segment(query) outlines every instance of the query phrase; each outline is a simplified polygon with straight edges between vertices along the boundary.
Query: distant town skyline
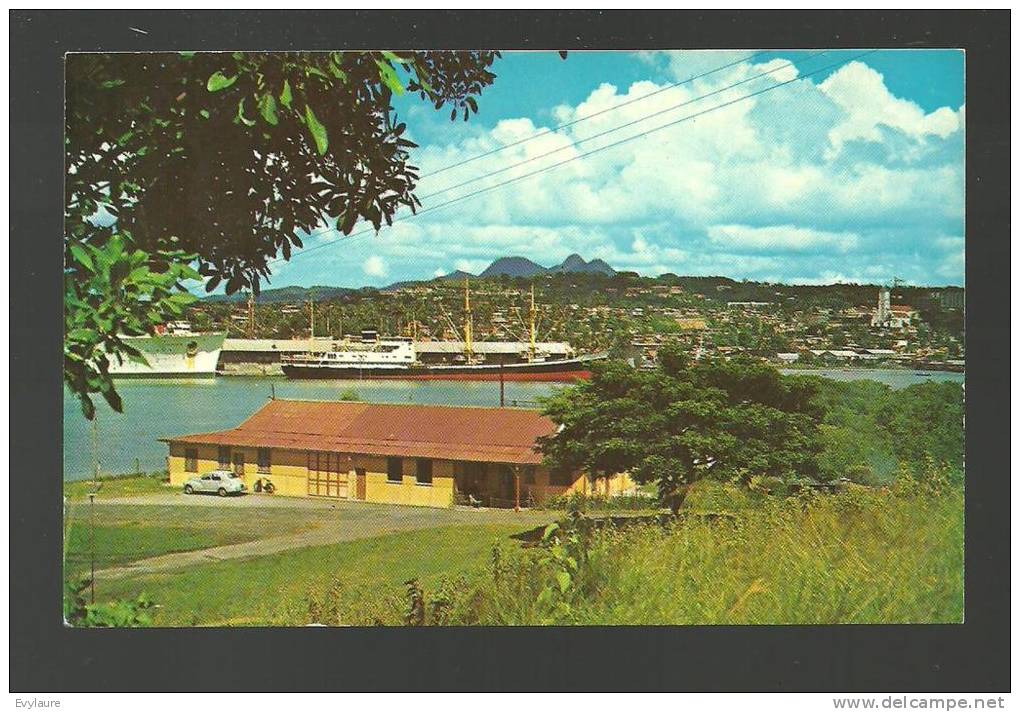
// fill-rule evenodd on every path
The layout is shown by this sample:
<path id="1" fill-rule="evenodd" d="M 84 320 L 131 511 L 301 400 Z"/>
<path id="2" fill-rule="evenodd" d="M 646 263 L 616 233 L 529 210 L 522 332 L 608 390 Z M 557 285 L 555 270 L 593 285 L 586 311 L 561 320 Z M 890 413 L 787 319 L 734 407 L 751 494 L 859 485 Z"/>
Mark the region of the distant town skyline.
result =
<path id="1" fill-rule="evenodd" d="M 377 235 L 360 228 L 348 239 L 326 227 L 310 236 L 291 262 L 274 263 L 270 288 L 295 285 L 378 286 L 462 271 L 478 274 L 496 258 L 520 255 L 548 267 L 574 253 L 650 277 L 666 272 L 799 284 L 850 282 L 881 284 L 897 277 L 916 285 L 964 285 L 964 57 L 956 50 L 832 51 L 571 52 L 565 61 L 554 52 L 509 52 L 493 68 L 499 78 L 479 99 L 479 112 L 464 123 L 408 94 L 396 101 L 398 116 L 418 146 L 411 154 L 423 177 L 417 192 L 425 212 L 412 218 L 407 210 Z M 474 195 L 478 191 L 520 177 L 519 181 Z"/>

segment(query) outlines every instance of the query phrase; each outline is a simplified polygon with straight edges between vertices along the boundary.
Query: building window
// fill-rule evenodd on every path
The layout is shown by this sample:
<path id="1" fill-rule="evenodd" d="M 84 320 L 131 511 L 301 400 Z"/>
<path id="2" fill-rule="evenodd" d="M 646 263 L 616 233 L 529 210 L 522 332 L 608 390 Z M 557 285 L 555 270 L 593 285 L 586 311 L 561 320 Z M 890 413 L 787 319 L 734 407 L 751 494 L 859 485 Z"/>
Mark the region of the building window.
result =
<path id="1" fill-rule="evenodd" d="M 536 470 L 535 466 L 528 466 L 524 468 L 524 483 L 531 485 L 535 484 L 536 476 Z"/>
<path id="2" fill-rule="evenodd" d="M 549 481 L 550 485 L 559 486 L 569 486 L 572 482 L 570 473 L 566 470 L 556 468 L 549 470 Z"/>
<path id="3" fill-rule="evenodd" d="M 416 479 L 418 484 L 431 484 L 433 479 L 433 462 L 431 459 L 423 458 L 419 458 L 416 462 Z"/>
<path id="4" fill-rule="evenodd" d="M 220 469 L 229 469 L 231 465 L 231 450 L 229 446 L 220 446 L 218 449 L 218 465 Z"/>
<path id="5" fill-rule="evenodd" d="M 271 470 L 271 463 L 270 448 L 260 448 L 258 451 L 258 472 L 261 474 L 270 474 Z"/>
<path id="6" fill-rule="evenodd" d="M 189 448 L 185 450 L 185 472 L 198 473 L 198 453 L 197 448 Z"/>
<path id="7" fill-rule="evenodd" d="M 389 457 L 387 460 L 387 480 L 390 482 L 394 482 L 398 483 L 402 482 L 402 458 L 398 457 Z"/>

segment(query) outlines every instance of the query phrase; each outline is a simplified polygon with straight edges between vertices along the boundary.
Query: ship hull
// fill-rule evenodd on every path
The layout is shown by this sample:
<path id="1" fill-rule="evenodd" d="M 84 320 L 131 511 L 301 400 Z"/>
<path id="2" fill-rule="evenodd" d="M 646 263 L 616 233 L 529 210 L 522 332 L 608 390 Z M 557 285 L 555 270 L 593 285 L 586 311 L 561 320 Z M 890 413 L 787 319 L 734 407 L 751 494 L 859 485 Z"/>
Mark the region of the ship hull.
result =
<path id="1" fill-rule="evenodd" d="M 282 368 L 284 375 L 292 379 L 373 380 L 470 381 L 545 382 L 568 382 L 591 379 L 591 361 L 571 360 L 567 361 L 518 364 L 508 364 L 501 367 L 495 364 L 477 365 L 396 368 L 392 367 L 367 367 L 328 365 L 283 364 Z"/>
<path id="2" fill-rule="evenodd" d="M 226 334 L 197 334 L 192 335 L 163 335 L 148 337 L 126 337 L 122 340 L 139 350 L 149 364 L 144 365 L 125 358 L 121 364 L 115 356 L 110 358 L 110 375 L 115 378 L 215 378 L 218 360 Z"/>

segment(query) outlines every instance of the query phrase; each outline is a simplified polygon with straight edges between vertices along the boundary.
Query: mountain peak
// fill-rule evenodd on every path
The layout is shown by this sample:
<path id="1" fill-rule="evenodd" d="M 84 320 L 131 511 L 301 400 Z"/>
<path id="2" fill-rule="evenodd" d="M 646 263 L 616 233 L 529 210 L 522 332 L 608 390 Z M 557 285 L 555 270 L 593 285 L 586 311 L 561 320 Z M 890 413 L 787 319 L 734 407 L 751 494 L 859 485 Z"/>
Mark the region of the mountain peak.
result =
<path id="1" fill-rule="evenodd" d="M 528 278 L 546 274 L 579 273 L 598 273 L 610 276 L 615 275 L 616 271 L 600 258 L 587 261 L 577 253 L 573 253 L 556 266 L 547 268 L 523 256 L 507 256 L 496 259 L 483 271 L 477 277 L 482 278 L 489 278 L 503 276 L 514 278 Z M 438 278 L 444 280 L 460 279 L 476 276 L 460 270 L 451 273 Z"/>
<path id="2" fill-rule="evenodd" d="M 548 271 L 563 273 L 599 273 L 611 276 L 615 274 L 615 270 L 602 260 L 596 258 L 587 263 L 579 254 L 575 253 L 569 256 L 558 266 Z"/>
<path id="3" fill-rule="evenodd" d="M 545 273 L 547 269 L 525 257 L 517 256 L 510 256 L 497 259 L 478 276 L 485 278 L 505 275 L 511 277 L 530 277 Z"/>

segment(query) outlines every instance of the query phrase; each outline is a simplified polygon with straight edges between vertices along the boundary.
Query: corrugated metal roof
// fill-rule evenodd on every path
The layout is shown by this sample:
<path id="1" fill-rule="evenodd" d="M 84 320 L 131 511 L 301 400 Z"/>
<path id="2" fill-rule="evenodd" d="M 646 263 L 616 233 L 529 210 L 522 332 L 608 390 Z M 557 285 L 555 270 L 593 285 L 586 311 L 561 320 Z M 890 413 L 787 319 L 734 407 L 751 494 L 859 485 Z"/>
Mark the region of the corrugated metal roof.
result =
<path id="1" fill-rule="evenodd" d="M 168 442 L 174 442 L 399 456 L 516 464 L 539 464 L 543 458 L 535 449 L 536 438 L 556 432 L 556 424 L 536 410 L 391 404 L 273 400 L 235 429 L 216 432 L 163 438 Z"/>
<path id="2" fill-rule="evenodd" d="M 473 341 L 472 346 L 473 351 L 480 354 L 497 353 L 513 354 L 526 352 L 530 347 L 529 342 L 507 342 Z M 462 353 L 466 346 L 464 341 L 423 341 L 415 343 L 415 350 L 420 353 Z M 536 349 L 541 352 L 564 354 L 572 352 L 571 344 L 564 342 L 537 342 Z"/>
<path id="3" fill-rule="evenodd" d="M 223 351 L 254 352 L 272 351 L 289 352 L 300 352 L 329 350 L 339 340 L 328 338 L 316 337 L 314 343 L 308 339 L 226 339 L 223 345 Z"/>
<path id="4" fill-rule="evenodd" d="M 302 339 L 225 339 L 222 350 L 230 352 L 269 352 L 276 351 L 286 353 L 294 352 L 327 351 L 336 348 L 342 350 L 349 346 L 341 339 L 317 337 L 313 342 L 306 338 Z M 509 342 L 475 341 L 472 348 L 478 354 L 497 353 L 525 353 L 531 346 L 526 342 Z M 421 353 L 462 353 L 466 347 L 464 341 L 415 341 L 415 349 Z M 536 347 L 539 351 L 557 354 L 566 354 L 574 351 L 568 342 L 537 342 Z M 361 342 L 354 341 L 354 347 L 361 346 Z"/>

